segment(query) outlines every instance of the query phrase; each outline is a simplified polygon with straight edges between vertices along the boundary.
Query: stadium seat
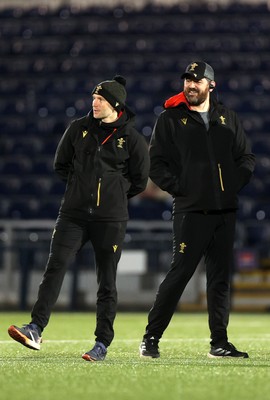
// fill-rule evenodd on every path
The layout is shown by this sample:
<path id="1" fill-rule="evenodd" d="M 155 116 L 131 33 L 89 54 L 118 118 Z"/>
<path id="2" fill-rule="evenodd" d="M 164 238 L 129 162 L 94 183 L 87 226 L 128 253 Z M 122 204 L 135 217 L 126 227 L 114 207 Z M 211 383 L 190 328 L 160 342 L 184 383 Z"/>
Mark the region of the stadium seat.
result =
<path id="1" fill-rule="evenodd" d="M 53 161 L 52 157 L 46 157 L 45 159 L 41 159 L 35 158 L 37 159 L 33 160 L 33 165 L 32 172 L 34 175 L 38 175 L 49 176 L 53 173 Z"/>
<path id="2" fill-rule="evenodd" d="M 256 158 L 256 165 L 255 174 L 261 179 L 263 179 L 269 176 L 270 174 L 270 159 L 268 155 L 262 155 L 261 157 L 259 154 Z"/>
<path id="3" fill-rule="evenodd" d="M 248 197 L 254 200 L 259 199 L 262 194 L 264 193 L 265 187 L 265 183 L 256 173 L 256 177 L 253 177 L 249 183 L 240 191 L 240 197 Z"/>
<path id="4" fill-rule="evenodd" d="M 18 177 L 14 177 L 2 176 L 0 178 L 0 194 L 3 199 L 4 197 L 8 200 L 10 200 L 11 196 L 18 195 L 22 184 L 22 179 Z"/>
<path id="5" fill-rule="evenodd" d="M 52 196 L 58 196 L 62 197 L 64 195 L 65 189 L 66 184 L 62 181 L 59 179 L 55 180 L 57 181 L 52 181 L 51 180 L 52 184 L 50 188 L 49 194 Z"/>
<path id="6" fill-rule="evenodd" d="M 38 217 L 44 219 L 42 218 L 49 219 L 56 219 L 56 217 L 57 217 L 60 205 L 60 200 L 52 200 L 46 201 L 46 200 L 41 202 L 40 207 L 38 211 Z"/>
<path id="7" fill-rule="evenodd" d="M 36 197 L 38 199 L 39 199 L 50 192 L 51 184 L 51 180 L 48 178 L 31 179 L 31 174 L 28 179 L 24 182 L 21 185 L 20 189 L 18 190 L 18 194 L 20 195 Z"/>
<path id="8" fill-rule="evenodd" d="M 17 200 L 11 203 L 8 210 L 7 217 L 7 218 L 16 219 L 33 219 L 37 218 L 38 214 L 39 206 L 39 201 L 35 199 L 27 199 L 25 200 Z"/>
<path id="9" fill-rule="evenodd" d="M 259 249 L 262 247 L 267 246 L 269 249 L 270 232 L 270 228 L 269 224 L 264 221 L 253 221 L 247 223 L 245 228 L 246 230 L 246 244 L 247 246 L 256 247 Z"/>
<path id="10" fill-rule="evenodd" d="M 4 175 L 12 175 L 19 176 L 19 175 L 28 173 L 31 171 L 32 165 L 31 160 L 30 160 L 25 157 L 16 157 L 18 158 L 9 159 L 5 161 L 3 161 L 3 164 L 0 173 Z"/>

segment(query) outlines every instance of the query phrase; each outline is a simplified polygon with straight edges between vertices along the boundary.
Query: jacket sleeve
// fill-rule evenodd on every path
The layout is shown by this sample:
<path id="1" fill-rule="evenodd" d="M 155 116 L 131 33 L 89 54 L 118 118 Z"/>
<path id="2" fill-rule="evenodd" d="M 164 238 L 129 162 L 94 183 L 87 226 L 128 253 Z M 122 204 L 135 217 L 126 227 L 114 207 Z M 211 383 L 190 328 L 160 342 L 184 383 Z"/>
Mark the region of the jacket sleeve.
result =
<path id="1" fill-rule="evenodd" d="M 251 150 L 250 144 L 248 140 L 241 124 L 235 112 L 234 114 L 235 132 L 236 132 L 233 153 L 234 158 L 236 167 L 236 171 L 237 191 L 241 190 L 250 180 L 255 167 L 255 157 Z"/>
<path id="2" fill-rule="evenodd" d="M 70 172 L 72 168 L 72 163 L 74 155 L 74 149 L 71 138 L 72 133 L 74 129 L 74 121 L 66 130 L 63 135 L 60 141 L 56 150 L 54 161 L 54 169 L 59 176 L 62 180 L 67 181 Z"/>
<path id="3" fill-rule="evenodd" d="M 171 130 L 173 129 L 165 115 L 164 111 L 159 117 L 155 125 L 150 143 L 150 160 L 151 164 L 150 169 L 150 177 L 153 182 L 163 190 L 174 196 L 179 195 L 182 193 L 176 169 L 173 165 L 172 162 L 173 145 L 171 139 Z"/>
<path id="4" fill-rule="evenodd" d="M 150 162 L 148 150 L 148 146 L 143 136 L 138 133 L 137 131 L 133 131 L 133 135 L 130 135 L 129 158 L 128 173 L 131 184 L 130 188 L 128 192 L 128 198 L 131 198 L 145 190 L 148 180 L 149 174 Z"/>

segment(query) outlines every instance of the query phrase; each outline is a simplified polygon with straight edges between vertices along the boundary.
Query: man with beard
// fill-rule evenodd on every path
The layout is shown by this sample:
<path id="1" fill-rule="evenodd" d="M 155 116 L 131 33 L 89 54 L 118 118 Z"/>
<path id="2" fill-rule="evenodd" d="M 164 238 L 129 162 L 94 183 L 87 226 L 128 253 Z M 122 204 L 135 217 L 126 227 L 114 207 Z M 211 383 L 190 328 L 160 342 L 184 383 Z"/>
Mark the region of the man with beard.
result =
<path id="1" fill-rule="evenodd" d="M 20 328 L 12 324 L 8 329 L 9 335 L 15 340 L 32 350 L 40 350 L 42 332 L 48 324 L 52 309 L 58 297 L 66 270 L 70 262 L 87 242 L 91 242 L 94 251 L 98 286 L 97 297 L 95 339 L 94 347 L 81 356 L 86 361 L 103 361 L 114 336 L 114 323 L 117 307 L 116 273 L 122 250 L 128 217 L 128 199 L 145 190 L 149 173 L 149 156 L 147 143 L 134 127 L 135 117 L 126 104 L 125 77 L 116 76 L 111 80 L 103 81 L 96 85 L 92 92 L 92 109 L 87 115 L 73 121 L 66 130 L 57 148 L 54 163 L 55 170 L 66 183 L 66 188 L 52 237 L 50 252 L 46 268 L 39 289 L 38 298 L 32 310 L 30 323 Z"/>
<path id="2" fill-rule="evenodd" d="M 183 291 L 194 273 L 202 257 L 204 257 L 206 267 L 209 326 L 211 334 L 210 350 L 208 354 L 209 358 L 237 357 L 248 358 L 248 354 L 237 350 L 228 340 L 227 331 L 230 306 L 230 278 L 233 260 L 233 250 L 238 191 L 249 182 L 255 165 L 255 158 L 250 149 L 246 136 L 237 116 L 233 111 L 218 103 L 216 97 L 211 93 L 216 85 L 213 68 L 205 62 L 197 61 L 189 64 L 182 76 L 184 80 L 184 91 L 167 100 L 164 105 L 165 109 L 157 120 L 150 143 L 150 177 L 160 188 L 173 196 L 173 254 L 170 268 L 158 290 L 154 304 L 148 315 L 148 324 L 140 348 L 140 357 L 156 358 L 160 357 L 158 344 L 173 315 Z"/>

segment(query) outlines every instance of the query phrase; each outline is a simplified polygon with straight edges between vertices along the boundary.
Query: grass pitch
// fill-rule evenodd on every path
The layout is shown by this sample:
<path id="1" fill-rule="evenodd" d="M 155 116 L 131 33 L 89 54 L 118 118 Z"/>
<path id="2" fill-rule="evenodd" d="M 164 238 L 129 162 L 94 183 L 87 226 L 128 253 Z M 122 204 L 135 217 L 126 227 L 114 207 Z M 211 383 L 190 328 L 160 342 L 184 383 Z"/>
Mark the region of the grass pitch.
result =
<path id="1" fill-rule="evenodd" d="M 101 400 L 175 400 L 263 400 L 269 398 L 270 388 L 270 319 L 268 314 L 232 314 L 229 327 L 229 338 L 239 349 L 249 352 L 250 359 L 208 359 L 206 355 L 209 349 L 209 334 L 206 314 L 184 314 L 176 313 L 160 344 L 161 358 L 153 360 L 140 359 L 138 355 L 138 347 L 143 334 L 147 318 L 146 313 L 118 313 L 115 324 L 115 339 L 110 347 L 105 361 L 98 363 L 85 362 L 80 355 L 91 348 L 94 342 L 95 315 L 84 313 L 54 313 L 43 335 L 43 343 L 40 351 L 34 351 L 26 348 L 11 339 L 7 333 L 8 326 L 12 324 L 20 325 L 29 322 L 29 313 L 2 313 L 0 315 L 0 396 L 1 400 L 13 399 L 24 400 L 32 398 L 40 400 L 96 399 Z"/>

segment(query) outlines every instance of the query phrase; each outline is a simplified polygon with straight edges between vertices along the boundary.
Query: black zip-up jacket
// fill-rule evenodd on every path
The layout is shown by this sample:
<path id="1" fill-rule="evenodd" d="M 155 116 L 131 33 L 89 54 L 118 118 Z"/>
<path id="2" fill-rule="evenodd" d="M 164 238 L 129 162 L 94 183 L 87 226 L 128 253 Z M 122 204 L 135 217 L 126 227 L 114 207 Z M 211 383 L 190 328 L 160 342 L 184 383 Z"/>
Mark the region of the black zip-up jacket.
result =
<path id="1" fill-rule="evenodd" d="M 122 115 L 115 122 L 107 124 L 101 122 L 93 117 L 92 110 L 88 115 L 73 121 L 65 132 L 57 148 L 53 167 L 63 180 L 67 181 L 66 189 L 60 209 L 61 214 L 84 220 L 123 221 L 128 219 L 128 199 L 140 193 L 145 189 L 149 174 L 149 157 L 147 144 L 143 136 L 138 133 L 134 127 L 134 115 L 127 107 Z"/>
<path id="2" fill-rule="evenodd" d="M 228 210 L 237 208 L 237 194 L 250 180 L 255 164 L 255 158 L 252 153 L 244 131 L 236 114 L 232 111 L 217 102 L 215 98 L 211 99 L 209 128 L 208 131 L 199 113 L 190 109 L 183 93 L 180 93 L 176 102 L 170 101 L 165 102 L 165 109 L 157 120 L 150 143 L 150 158 L 151 162 L 150 177 L 159 187 L 173 196 L 174 204 L 174 212 L 191 211 Z"/>

